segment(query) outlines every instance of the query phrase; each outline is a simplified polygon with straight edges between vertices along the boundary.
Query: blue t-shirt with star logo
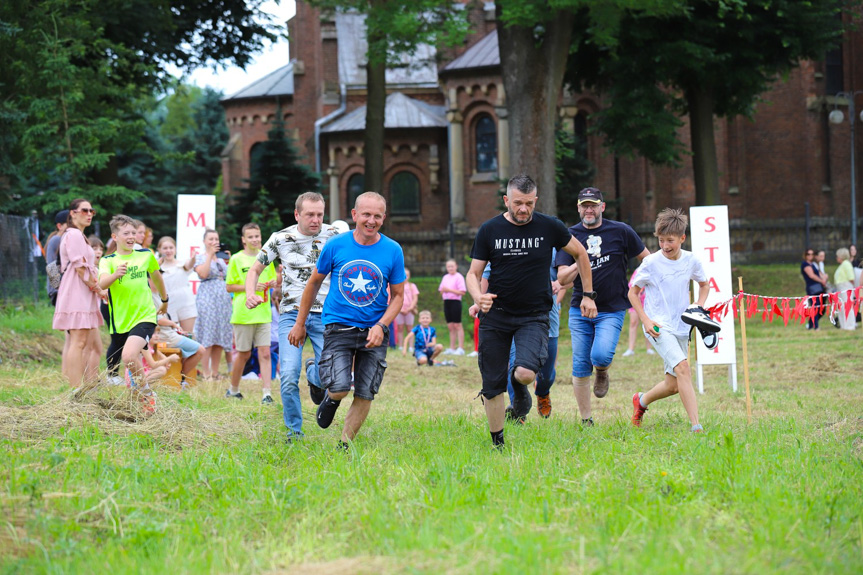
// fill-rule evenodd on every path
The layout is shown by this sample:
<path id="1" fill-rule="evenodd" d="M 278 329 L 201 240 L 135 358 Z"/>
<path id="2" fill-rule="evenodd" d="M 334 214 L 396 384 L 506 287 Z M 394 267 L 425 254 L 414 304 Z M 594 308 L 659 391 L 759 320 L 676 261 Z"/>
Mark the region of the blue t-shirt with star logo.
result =
<path id="1" fill-rule="evenodd" d="M 352 233 L 345 233 L 331 239 L 324 245 L 316 264 L 317 271 L 323 275 L 331 274 L 331 287 L 323 306 L 322 321 L 325 325 L 336 323 L 363 328 L 374 326 L 385 313 L 388 303 L 387 287 L 391 284 L 400 284 L 406 280 L 403 251 L 398 243 L 382 234 L 378 242 L 367 246 L 359 244 Z"/>

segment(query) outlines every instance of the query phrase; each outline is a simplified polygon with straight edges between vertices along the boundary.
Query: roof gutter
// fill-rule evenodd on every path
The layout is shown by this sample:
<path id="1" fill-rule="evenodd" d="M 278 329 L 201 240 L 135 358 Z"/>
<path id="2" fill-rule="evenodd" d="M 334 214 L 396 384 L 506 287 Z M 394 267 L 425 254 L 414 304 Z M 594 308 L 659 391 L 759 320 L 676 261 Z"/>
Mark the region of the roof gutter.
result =
<path id="1" fill-rule="evenodd" d="M 320 137 L 321 128 L 326 124 L 335 119 L 346 111 L 346 84 L 340 83 L 340 98 L 341 102 L 339 107 L 329 114 L 315 121 L 314 126 L 315 150 L 315 164 L 317 173 L 321 172 Z"/>

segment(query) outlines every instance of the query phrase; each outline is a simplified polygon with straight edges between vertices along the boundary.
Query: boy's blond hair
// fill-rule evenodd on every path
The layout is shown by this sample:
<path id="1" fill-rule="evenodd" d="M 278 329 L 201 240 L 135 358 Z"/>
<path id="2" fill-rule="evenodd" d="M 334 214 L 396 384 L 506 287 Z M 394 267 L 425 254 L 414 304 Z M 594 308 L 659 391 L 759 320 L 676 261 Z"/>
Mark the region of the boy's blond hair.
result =
<path id="1" fill-rule="evenodd" d="M 430 317 L 432 316 L 431 311 L 426 309 L 427 310 L 421 310 L 418 314 L 418 316 L 420 316 L 424 314 L 428 314 Z"/>
<path id="2" fill-rule="evenodd" d="M 130 217 L 122 214 L 118 214 L 111 219 L 109 224 L 112 235 L 118 233 L 120 228 L 127 225 L 131 225 L 137 229 L 134 223 L 135 221 Z"/>
<path id="3" fill-rule="evenodd" d="M 656 220 L 654 236 L 658 237 L 661 235 L 684 236 L 688 225 L 688 218 L 681 209 L 670 208 L 666 208 L 659 212 Z"/>

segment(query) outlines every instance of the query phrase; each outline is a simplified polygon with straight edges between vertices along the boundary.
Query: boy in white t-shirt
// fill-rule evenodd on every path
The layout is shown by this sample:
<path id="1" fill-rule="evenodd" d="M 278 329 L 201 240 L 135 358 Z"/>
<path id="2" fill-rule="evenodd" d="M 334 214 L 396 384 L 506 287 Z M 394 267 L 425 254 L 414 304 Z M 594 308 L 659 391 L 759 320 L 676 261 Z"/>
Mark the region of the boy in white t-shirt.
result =
<path id="1" fill-rule="evenodd" d="M 645 333 L 664 362 L 666 378 L 645 393 L 636 393 L 632 398 L 634 410 L 631 422 L 636 426 L 640 426 L 650 403 L 679 393 L 685 409 L 690 420 L 692 433 L 704 431 L 699 422 L 696 396 L 693 388 L 690 367 L 687 360 L 690 328 L 680 317 L 690 304 L 689 297 L 689 283 L 693 280 L 699 283 L 697 305 L 703 306 L 708 296 L 709 288 L 708 279 L 701 263 L 690 251 L 681 250 L 689 218 L 681 210 L 666 208 L 659 213 L 656 221 L 654 235 L 658 238 L 660 250 L 646 257 L 639 268 L 635 281 L 628 293 L 629 300 L 642 322 Z M 643 306 L 640 298 L 641 291 L 646 292 Z"/>

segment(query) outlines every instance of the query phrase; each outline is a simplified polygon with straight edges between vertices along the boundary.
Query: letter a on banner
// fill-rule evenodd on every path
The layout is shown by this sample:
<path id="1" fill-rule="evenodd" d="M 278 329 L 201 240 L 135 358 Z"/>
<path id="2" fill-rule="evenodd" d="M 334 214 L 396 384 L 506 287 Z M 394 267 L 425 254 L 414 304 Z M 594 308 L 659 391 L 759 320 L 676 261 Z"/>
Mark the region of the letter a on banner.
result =
<path id="1" fill-rule="evenodd" d="M 215 195 L 202 195 L 181 194 L 177 195 L 177 249 L 176 260 L 184 262 L 194 255 L 204 252 L 203 243 L 204 232 L 208 228 L 215 229 L 216 199 Z M 193 271 L 189 278 L 195 294 L 200 280 Z"/>
<path id="2" fill-rule="evenodd" d="M 690 208 L 690 221 L 692 252 L 703 264 L 710 287 L 710 291 L 705 308 L 728 300 L 733 297 L 728 212 L 726 205 L 719 206 L 702 206 Z M 737 392 L 735 329 L 734 316 L 729 314 L 721 318 L 714 318 L 721 323 L 718 345 L 712 350 L 707 350 L 702 341 L 700 335 L 696 335 L 697 375 L 699 392 L 703 394 L 703 365 L 728 365 L 732 389 Z M 693 281 L 693 290 L 697 297 L 698 284 Z"/>

